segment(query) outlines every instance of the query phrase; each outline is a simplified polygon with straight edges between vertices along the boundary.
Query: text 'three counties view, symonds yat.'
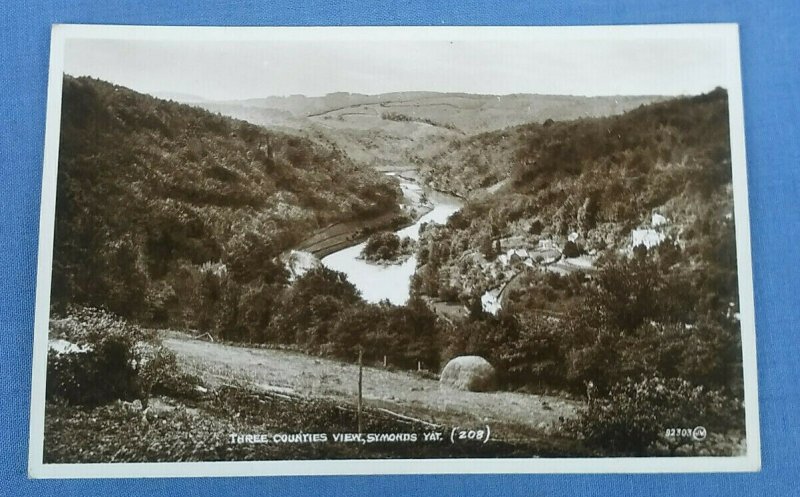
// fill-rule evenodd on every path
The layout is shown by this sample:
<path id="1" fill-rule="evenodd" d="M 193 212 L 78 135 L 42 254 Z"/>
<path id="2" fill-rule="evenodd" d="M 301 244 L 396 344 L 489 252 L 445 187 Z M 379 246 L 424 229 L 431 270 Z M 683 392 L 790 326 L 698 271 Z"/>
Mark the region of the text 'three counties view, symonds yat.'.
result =
<path id="1" fill-rule="evenodd" d="M 124 476 L 230 474 L 755 470 L 759 461 L 751 276 L 736 26 L 700 25 L 614 28 L 177 28 L 58 26 L 54 29 L 43 208 L 40 277 L 31 433 L 32 476 Z M 196 463 L 165 467 L 120 463 Z M 347 470 L 335 461 L 354 460 Z"/>

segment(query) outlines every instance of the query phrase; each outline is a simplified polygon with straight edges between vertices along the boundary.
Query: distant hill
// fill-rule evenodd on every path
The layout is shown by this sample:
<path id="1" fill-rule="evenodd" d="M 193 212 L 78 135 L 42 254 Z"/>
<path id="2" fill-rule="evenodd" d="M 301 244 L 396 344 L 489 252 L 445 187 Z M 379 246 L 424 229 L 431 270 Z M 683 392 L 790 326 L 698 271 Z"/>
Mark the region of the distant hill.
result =
<path id="1" fill-rule="evenodd" d="M 358 115 L 374 115 L 379 117 L 387 113 L 403 114 L 418 119 L 425 119 L 454 127 L 467 135 L 529 122 L 542 122 L 548 119 L 562 120 L 618 114 L 644 103 L 649 103 L 662 98 L 654 96 L 622 96 L 592 97 L 528 94 L 491 95 L 427 92 L 396 92 L 374 95 L 335 93 L 319 97 L 293 96 L 218 102 L 201 102 L 202 106 L 214 110 L 226 109 L 231 112 L 254 110 L 267 110 L 296 118 L 338 119 Z"/>
<path id="2" fill-rule="evenodd" d="M 161 92 L 154 92 L 151 96 L 164 100 L 170 100 L 175 102 L 184 103 L 195 103 L 207 100 L 197 95 L 187 93 L 177 92 L 163 91 Z"/>
<path id="3" fill-rule="evenodd" d="M 400 189 L 385 176 L 355 165 L 339 151 L 301 137 L 283 134 L 185 105 L 161 100 L 95 79 L 66 77 L 63 88 L 53 279 L 53 300 L 56 304 L 79 303 L 103 306 L 126 316 L 163 313 L 180 294 L 180 287 L 199 275 L 196 268 L 234 272 L 239 283 L 280 277 L 269 261 L 320 227 L 343 220 L 368 219 L 396 212 Z"/>
<path id="4" fill-rule="evenodd" d="M 200 107 L 257 124 L 296 130 L 316 139 L 334 143 L 355 160 L 378 166 L 419 164 L 443 149 L 452 139 L 530 122 L 543 122 L 549 119 L 562 120 L 618 114 L 643 104 L 664 99 L 656 96 L 632 96 L 590 97 L 526 94 L 500 95 L 481 95 L 457 93 L 401 92 L 375 95 L 336 93 L 320 97 L 295 96 L 220 102 L 197 102 Z"/>

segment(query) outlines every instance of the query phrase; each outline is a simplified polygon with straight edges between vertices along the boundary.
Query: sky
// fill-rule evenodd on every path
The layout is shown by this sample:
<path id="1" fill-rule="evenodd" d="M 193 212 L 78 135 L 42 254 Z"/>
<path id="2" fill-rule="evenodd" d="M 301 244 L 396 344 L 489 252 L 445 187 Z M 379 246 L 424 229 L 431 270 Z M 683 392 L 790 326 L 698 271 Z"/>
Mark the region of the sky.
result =
<path id="1" fill-rule="evenodd" d="M 480 39 L 402 36 L 398 39 L 361 39 L 338 36 L 333 39 L 309 39 L 238 40 L 155 39 L 143 36 L 137 39 L 68 38 L 65 44 L 64 72 L 76 76 L 92 76 L 150 94 L 192 95 L 208 100 L 233 100 L 298 94 L 318 96 L 334 92 L 374 94 L 399 91 L 438 91 L 504 95 L 515 93 L 582 95 L 665 95 L 698 94 L 724 85 L 728 74 L 726 45 L 721 39 L 705 37 L 692 38 L 644 37 L 620 39 L 600 36 L 570 39 L 551 36 L 496 39 L 484 36 Z"/>

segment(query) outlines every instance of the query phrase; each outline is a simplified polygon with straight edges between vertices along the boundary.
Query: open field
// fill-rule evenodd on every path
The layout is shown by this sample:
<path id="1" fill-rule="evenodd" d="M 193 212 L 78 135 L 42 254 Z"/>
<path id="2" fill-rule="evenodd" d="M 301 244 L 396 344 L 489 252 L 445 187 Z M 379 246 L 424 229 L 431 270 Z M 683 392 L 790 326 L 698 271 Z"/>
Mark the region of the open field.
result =
<path id="1" fill-rule="evenodd" d="M 566 419 L 575 416 L 582 404 L 561 398 L 510 392 L 481 393 L 461 391 L 440 387 L 438 380 L 426 378 L 412 372 L 387 370 L 380 367 L 364 367 L 363 395 L 367 406 L 379 407 L 434 423 L 461 426 L 502 426 L 513 439 L 513 432 L 533 430 L 547 431 L 557 426 L 561 417 Z M 298 352 L 227 345 L 197 340 L 181 333 L 170 332 L 163 344 L 176 353 L 179 363 L 188 370 L 197 374 L 212 385 L 237 380 L 247 382 L 267 391 L 287 392 L 308 397 L 323 397 L 352 403 L 356 400 L 357 390 L 358 366 L 329 359 L 312 357 Z"/>

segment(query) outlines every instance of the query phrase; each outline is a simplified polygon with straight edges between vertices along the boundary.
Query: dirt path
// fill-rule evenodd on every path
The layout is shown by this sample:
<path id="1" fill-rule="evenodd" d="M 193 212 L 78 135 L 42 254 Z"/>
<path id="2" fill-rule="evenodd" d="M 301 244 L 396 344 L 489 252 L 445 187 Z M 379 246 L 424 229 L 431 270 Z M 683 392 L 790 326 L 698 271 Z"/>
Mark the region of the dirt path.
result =
<path id="1" fill-rule="evenodd" d="M 388 371 L 381 368 L 364 367 L 364 401 L 370 406 L 379 407 L 434 423 L 449 423 L 461 426 L 503 425 L 542 430 L 558 420 L 560 416 L 567 418 L 574 416 L 578 403 L 559 398 L 508 392 L 480 393 L 459 391 L 439 386 L 439 381 L 424 378 L 411 372 Z M 211 384 L 235 380 L 246 381 L 264 389 L 301 395 L 332 398 L 348 402 L 356 402 L 358 365 L 304 355 L 296 352 L 235 346 L 200 341 L 179 333 L 171 333 L 164 338 L 164 344 L 175 352 L 181 364 Z"/>

